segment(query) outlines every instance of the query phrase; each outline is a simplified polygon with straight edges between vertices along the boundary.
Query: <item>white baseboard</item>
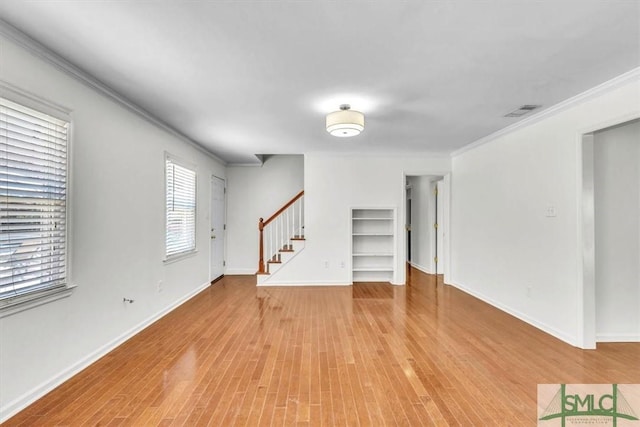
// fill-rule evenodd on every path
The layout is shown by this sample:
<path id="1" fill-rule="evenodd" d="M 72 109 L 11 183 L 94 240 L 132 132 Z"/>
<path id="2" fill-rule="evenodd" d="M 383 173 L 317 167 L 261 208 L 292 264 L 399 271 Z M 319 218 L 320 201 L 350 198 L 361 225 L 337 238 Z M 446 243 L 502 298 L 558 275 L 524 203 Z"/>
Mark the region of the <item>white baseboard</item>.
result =
<path id="1" fill-rule="evenodd" d="M 423 266 L 416 263 L 410 262 L 408 263 L 414 268 L 426 274 L 435 274 L 432 272 L 427 268 Z"/>
<path id="2" fill-rule="evenodd" d="M 462 285 L 454 283 L 448 283 L 451 285 L 470 295 L 483 301 L 537 328 L 573 346 L 579 347 L 577 346 L 575 337 L 569 335 L 531 317 L 525 314 L 511 308 L 497 301 L 482 294 L 469 289 Z"/>
<path id="3" fill-rule="evenodd" d="M 256 286 L 263 287 L 286 286 L 296 286 L 300 287 L 307 286 L 351 286 L 351 283 L 347 283 L 340 281 L 303 281 L 305 282 L 297 281 L 286 281 L 282 282 L 268 282 L 259 284 Z"/>
<path id="4" fill-rule="evenodd" d="M 209 281 L 195 289 L 191 292 L 122 334 L 86 356 L 55 376 L 35 387 L 21 396 L 6 404 L 0 408 L 0 423 L 4 422 L 75 375 L 83 370 L 117 347 L 121 344 L 158 320 L 210 286 Z"/>
<path id="5" fill-rule="evenodd" d="M 619 334 L 603 333 L 596 333 L 596 342 L 640 342 L 640 334 L 628 333 Z"/>
<path id="6" fill-rule="evenodd" d="M 255 275 L 258 270 L 256 269 L 258 268 L 226 268 L 225 271 L 225 275 Z"/>

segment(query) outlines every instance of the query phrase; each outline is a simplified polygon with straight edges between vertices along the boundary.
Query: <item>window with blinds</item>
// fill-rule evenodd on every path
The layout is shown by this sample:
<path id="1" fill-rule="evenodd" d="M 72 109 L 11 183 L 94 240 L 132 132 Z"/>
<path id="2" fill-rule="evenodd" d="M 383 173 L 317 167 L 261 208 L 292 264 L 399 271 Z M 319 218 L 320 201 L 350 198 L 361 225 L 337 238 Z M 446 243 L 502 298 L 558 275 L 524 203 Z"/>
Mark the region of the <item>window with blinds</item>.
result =
<path id="1" fill-rule="evenodd" d="M 67 225 L 66 221 L 68 122 L 18 104 L 0 97 L 0 307 L 48 294 L 57 289 L 64 290 L 66 285 Z"/>
<path id="2" fill-rule="evenodd" d="M 196 171 L 178 163 L 173 158 L 166 156 L 166 260 L 194 251 L 196 247 Z"/>

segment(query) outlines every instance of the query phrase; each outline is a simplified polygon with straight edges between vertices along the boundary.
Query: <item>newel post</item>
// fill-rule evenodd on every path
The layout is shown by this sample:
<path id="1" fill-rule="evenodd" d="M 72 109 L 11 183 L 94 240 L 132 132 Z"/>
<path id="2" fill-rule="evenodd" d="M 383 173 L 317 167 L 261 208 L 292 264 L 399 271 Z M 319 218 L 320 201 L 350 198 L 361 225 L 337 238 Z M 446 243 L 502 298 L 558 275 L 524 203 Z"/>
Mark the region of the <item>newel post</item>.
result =
<path id="1" fill-rule="evenodd" d="M 263 252 L 263 237 L 264 221 L 262 217 L 261 219 L 260 217 L 258 226 L 260 234 L 259 235 L 259 266 L 258 273 L 265 273 L 264 257 Z"/>

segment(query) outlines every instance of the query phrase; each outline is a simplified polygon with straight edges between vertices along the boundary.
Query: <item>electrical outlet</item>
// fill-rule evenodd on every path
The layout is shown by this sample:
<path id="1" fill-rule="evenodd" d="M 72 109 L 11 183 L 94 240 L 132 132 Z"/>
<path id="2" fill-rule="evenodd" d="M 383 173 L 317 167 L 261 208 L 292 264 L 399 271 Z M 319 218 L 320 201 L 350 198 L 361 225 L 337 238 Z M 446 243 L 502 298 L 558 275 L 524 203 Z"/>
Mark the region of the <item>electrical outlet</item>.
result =
<path id="1" fill-rule="evenodd" d="M 324 268 L 329 268 L 329 263 L 328 261 L 324 261 Z"/>
<path id="2" fill-rule="evenodd" d="M 161 279 L 159 282 L 158 280 L 157 287 L 157 292 L 162 292 L 163 290 L 163 283 Z"/>
<path id="3" fill-rule="evenodd" d="M 555 206 L 553 206 L 549 205 L 548 207 L 547 205 L 546 211 L 545 213 L 546 217 L 556 217 L 557 215 L 557 211 Z"/>
<path id="4" fill-rule="evenodd" d="M 345 267 L 345 263 L 343 260 L 340 264 L 340 266 L 343 270 Z"/>

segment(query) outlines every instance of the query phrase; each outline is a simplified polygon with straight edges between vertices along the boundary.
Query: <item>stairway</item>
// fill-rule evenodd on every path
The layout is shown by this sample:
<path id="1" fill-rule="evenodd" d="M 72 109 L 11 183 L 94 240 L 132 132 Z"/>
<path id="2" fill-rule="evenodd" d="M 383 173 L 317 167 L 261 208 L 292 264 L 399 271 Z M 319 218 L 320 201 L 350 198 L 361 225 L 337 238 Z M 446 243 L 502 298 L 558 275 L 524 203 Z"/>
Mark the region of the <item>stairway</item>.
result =
<path id="1" fill-rule="evenodd" d="M 304 226 L 304 191 L 301 191 L 266 220 L 259 219 L 258 229 L 260 234 L 259 243 L 259 261 L 258 270 L 256 274 L 258 286 L 268 284 L 275 274 L 305 248 Z"/>

